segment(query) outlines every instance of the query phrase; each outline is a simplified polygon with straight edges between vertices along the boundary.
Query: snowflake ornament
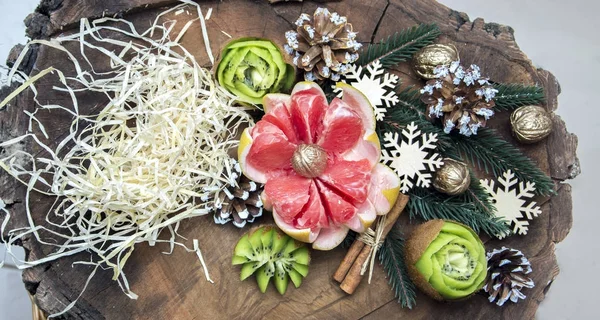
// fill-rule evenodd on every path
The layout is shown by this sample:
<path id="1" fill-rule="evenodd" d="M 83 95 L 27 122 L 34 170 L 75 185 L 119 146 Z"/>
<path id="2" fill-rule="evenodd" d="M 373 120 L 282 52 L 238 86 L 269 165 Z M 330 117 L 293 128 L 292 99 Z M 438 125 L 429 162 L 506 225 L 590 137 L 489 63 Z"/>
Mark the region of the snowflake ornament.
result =
<path id="1" fill-rule="evenodd" d="M 495 181 L 484 179 L 480 180 L 481 185 L 491 197 L 491 201 L 496 205 L 496 216 L 500 217 L 509 225 L 514 225 L 513 233 L 523 235 L 527 234 L 529 221 L 536 217 L 542 212 L 540 207 L 535 202 L 530 200 L 534 195 L 535 187 L 535 183 L 518 181 L 512 171 L 508 169 L 502 176 L 498 178 L 499 185 L 495 187 Z M 507 234 L 496 235 L 501 239 L 509 235 Z"/>
<path id="2" fill-rule="evenodd" d="M 436 151 L 437 134 L 422 134 L 417 125 L 412 122 L 402 132 L 402 137 L 397 133 L 388 132 L 384 134 L 384 141 L 381 160 L 395 171 L 401 179 L 401 192 L 406 193 L 414 186 L 428 188 L 431 184 L 432 174 L 444 164 L 440 155 Z"/>
<path id="3" fill-rule="evenodd" d="M 388 109 L 400 101 L 395 91 L 399 78 L 395 75 L 385 72 L 384 68 L 379 60 L 375 60 L 365 68 L 355 65 L 351 65 L 343 80 L 341 82 L 350 84 L 364 94 L 368 99 L 374 109 L 377 121 L 382 121 Z M 338 97 L 341 98 L 343 94 L 342 90 L 334 85 L 334 92 L 338 93 Z"/>

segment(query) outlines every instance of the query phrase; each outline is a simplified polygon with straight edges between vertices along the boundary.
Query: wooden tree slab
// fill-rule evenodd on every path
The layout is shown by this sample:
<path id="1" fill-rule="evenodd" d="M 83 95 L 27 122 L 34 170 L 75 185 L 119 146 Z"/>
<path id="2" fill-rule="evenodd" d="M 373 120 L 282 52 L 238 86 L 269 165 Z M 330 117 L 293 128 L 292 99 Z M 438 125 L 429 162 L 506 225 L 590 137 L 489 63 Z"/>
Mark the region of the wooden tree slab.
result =
<path id="1" fill-rule="evenodd" d="M 138 245 L 125 269 L 133 291 L 140 295 L 138 300 L 129 300 L 111 278 L 110 272 L 99 271 L 68 316 L 75 319 L 245 319 L 258 318 L 281 319 L 359 318 L 462 319 L 501 319 L 532 318 L 558 272 L 553 245 L 565 238 L 572 225 L 571 186 L 562 182 L 580 173 L 575 152 L 578 138 L 568 133 L 562 120 L 554 114 L 555 130 L 547 140 L 532 146 L 521 146 L 522 150 L 556 181 L 557 196 L 537 199 L 542 204 L 543 214 L 531 223 L 529 235 L 512 237 L 504 241 L 487 241 L 488 250 L 505 245 L 521 249 L 532 262 L 536 287 L 526 291 L 527 300 L 501 308 L 489 303 L 483 293 L 458 303 L 439 303 L 419 294 L 416 309 L 403 309 L 396 303 L 381 266 L 376 267 L 372 284 L 363 283 L 352 296 L 345 295 L 331 277 L 345 253 L 342 248 L 329 252 L 315 252 L 309 275 L 299 289 L 289 289 L 285 296 L 280 296 L 271 286 L 264 295 L 259 293 L 253 281 L 239 282 L 239 268 L 229 265 L 234 242 L 245 232 L 232 226 L 216 226 L 210 217 L 194 218 L 183 223 L 180 233 L 188 238 L 198 239 L 215 285 L 207 282 L 195 255 L 177 249 L 170 255 L 161 254 L 169 248 L 161 246 Z M 455 43 L 465 64 L 477 63 L 493 81 L 538 84 L 545 88 L 548 101 L 545 107 L 550 111 L 556 110 L 560 86 L 552 74 L 536 68 L 517 45 L 510 27 L 484 22 L 481 18 L 471 22 L 465 14 L 454 11 L 432 0 L 349 0 L 326 4 L 330 9 L 345 15 L 359 32 L 359 42 L 373 42 L 418 23 L 438 23 L 443 33 L 440 41 Z M 292 29 L 292 23 L 302 11 L 309 13 L 322 4 L 309 2 L 269 4 L 265 1 L 201 1 L 202 9 L 213 8 L 212 18 L 207 22 L 212 47 L 215 55 L 229 39 L 221 30 L 235 37 L 252 36 L 271 38 L 280 44 L 284 43 L 284 31 Z M 173 4 L 174 0 L 43 0 L 38 10 L 27 19 L 28 34 L 37 39 L 73 31 L 82 17 L 124 16 L 140 28 L 146 29 L 163 6 Z M 81 254 L 23 271 L 23 278 L 26 286 L 42 309 L 50 313 L 59 312 L 78 296 L 91 269 L 83 266 L 72 266 L 73 261 L 89 259 L 89 254 Z M 0 113 L 0 141 L 21 135 L 27 128 L 27 120 L 22 110 L 33 110 L 32 93 L 27 90 Z M 0 176 L 1 196 L 13 215 L 9 228 L 28 225 L 24 214 L 25 188 L 2 172 Z M 70 65 L 65 56 L 55 50 L 41 47 L 29 57 L 32 75 L 50 66 L 69 70 Z M 59 142 L 71 122 L 58 113 L 39 112 L 36 116 L 46 123 L 53 123 L 48 134 Z M 202 63 L 208 63 L 198 23 L 183 38 L 183 44 Z M 45 77 L 39 82 L 40 100 L 62 104 L 69 102 L 68 96 L 50 90 L 54 80 Z M 42 223 L 53 199 L 33 194 L 30 200 L 37 223 Z M 87 93 L 80 96 L 82 113 L 94 113 L 105 102 L 102 96 Z M 26 238 L 22 243 L 30 260 L 49 254 L 50 249 Z M 517 144 L 511 136 L 507 113 L 499 113 L 490 123 L 507 139 Z M 420 83 L 407 62 L 395 69 L 407 85 Z M 403 217 L 398 226 L 408 232 L 411 228 L 407 217 Z M 35 153 L 44 152 L 25 143 L 19 147 Z M 172 19 L 185 20 L 193 16 L 181 15 Z"/>

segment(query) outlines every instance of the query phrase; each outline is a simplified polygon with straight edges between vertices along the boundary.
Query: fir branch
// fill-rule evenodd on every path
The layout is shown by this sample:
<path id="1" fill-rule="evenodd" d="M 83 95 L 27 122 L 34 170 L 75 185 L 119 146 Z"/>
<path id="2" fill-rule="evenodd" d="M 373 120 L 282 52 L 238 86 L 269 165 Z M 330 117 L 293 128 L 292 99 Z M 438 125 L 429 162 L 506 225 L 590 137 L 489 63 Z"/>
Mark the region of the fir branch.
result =
<path id="1" fill-rule="evenodd" d="M 326 96 L 328 103 L 330 103 L 337 97 L 338 93 L 334 91 L 335 86 L 335 82 L 334 82 L 330 79 L 325 79 L 321 85 L 321 87 Z"/>
<path id="2" fill-rule="evenodd" d="M 397 96 L 400 101 L 396 104 L 396 108 L 407 108 L 421 116 L 425 114 L 427 107 L 421 100 L 421 95 L 420 91 L 413 86 L 411 86 L 397 92 Z"/>
<path id="3" fill-rule="evenodd" d="M 404 240 L 400 232 L 393 227 L 379 251 L 379 259 L 388 275 L 390 283 L 400 304 L 404 308 L 412 309 L 416 305 L 415 297 L 416 299 L 415 287 L 409 277 L 404 260 Z"/>
<path id="4" fill-rule="evenodd" d="M 491 200 L 489 193 L 482 187 L 479 179 L 475 173 L 471 168 L 468 168 L 469 172 L 470 181 L 469 188 L 462 194 L 454 197 L 460 198 L 463 202 L 472 204 L 475 211 L 480 212 L 492 217 L 495 216 L 496 208 L 494 204 Z M 461 157 L 453 156 L 448 156 L 456 161 L 465 162 Z"/>
<path id="5" fill-rule="evenodd" d="M 422 24 L 405 30 L 398 32 L 377 44 L 371 44 L 361 52 L 360 57 L 356 63 L 358 65 L 364 66 L 376 60 L 380 60 L 384 68 L 389 68 L 412 57 L 412 55 L 425 46 L 431 44 L 441 33 L 437 24 Z"/>
<path id="6" fill-rule="evenodd" d="M 383 121 L 378 122 L 378 132 L 381 140 L 385 131 L 399 132 L 411 122 L 415 122 L 423 133 L 436 133 L 438 137 L 438 147 L 444 157 L 450 157 L 460 161 L 459 155 L 464 155 L 470 163 L 497 177 L 506 171 L 511 169 L 521 181 L 530 181 L 536 183 L 536 194 L 547 195 L 554 193 L 554 184 L 551 179 L 539 169 L 535 163 L 526 156 L 516 147 L 505 141 L 492 129 L 481 128 L 477 134 L 470 137 L 454 134 L 447 134 L 438 126 L 425 117 L 426 106 L 420 99 L 420 93 L 411 87 L 398 92 L 399 103 L 387 113 Z M 510 88 L 513 85 L 505 85 Z"/>
<path id="7" fill-rule="evenodd" d="M 526 86 L 519 84 L 495 84 L 494 87 L 499 92 L 494 97 L 495 105 L 494 109 L 497 111 L 508 111 L 513 110 L 521 106 L 530 105 L 538 105 L 545 102 L 544 88 L 537 86 Z"/>
<path id="8" fill-rule="evenodd" d="M 420 188 L 413 188 L 410 193 L 410 199 L 408 204 L 411 220 L 417 217 L 427 221 L 435 219 L 453 220 L 469 226 L 477 233 L 483 232 L 491 236 L 505 233 L 510 231 L 508 225 L 502 220 L 489 214 L 483 213 L 477 210 L 477 206 L 472 202 L 465 201 L 464 196 L 449 197 L 432 190 Z"/>
<path id="9" fill-rule="evenodd" d="M 378 126 L 377 130 L 380 140 L 383 141 L 383 132 L 399 132 L 412 122 L 418 126 L 422 133 L 433 133 L 438 135 L 438 148 L 443 152 L 448 152 L 447 156 L 451 156 L 456 154 L 452 151 L 452 144 L 454 143 L 451 138 L 424 116 L 426 105 L 420 99 L 420 92 L 413 87 L 409 87 L 397 93 L 399 101 L 392 109 L 388 111 L 383 121 L 378 122 Z"/>
<path id="10" fill-rule="evenodd" d="M 357 233 L 354 231 L 350 230 L 344 239 L 341 245 L 343 249 L 344 248 L 349 248 L 357 238 Z"/>
<path id="11" fill-rule="evenodd" d="M 492 174 L 496 177 L 500 176 L 508 170 L 512 170 L 520 181 L 527 181 L 535 183 L 537 195 L 549 195 L 554 193 L 554 184 L 551 178 L 541 171 L 533 161 L 523 154 L 519 149 L 503 139 L 492 129 L 483 128 L 479 130 L 478 134 L 467 138 L 457 135 L 450 135 L 455 142 L 454 146 L 458 152 L 466 156 L 472 164 L 475 164 L 486 172 Z"/>
<path id="12" fill-rule="evenodd" d="M 464 194 L 465 200 L 473 204 L 476 210 L 483 213 L 487 214 L 492 217 L 495 216 L 496 208 L 492 201 L 490 196 L 488 192 L 482 187 L 479 180 L 473 171 L 474 170 L 469 169 L 470 175 L 470 185 L 468 190 Z"/>

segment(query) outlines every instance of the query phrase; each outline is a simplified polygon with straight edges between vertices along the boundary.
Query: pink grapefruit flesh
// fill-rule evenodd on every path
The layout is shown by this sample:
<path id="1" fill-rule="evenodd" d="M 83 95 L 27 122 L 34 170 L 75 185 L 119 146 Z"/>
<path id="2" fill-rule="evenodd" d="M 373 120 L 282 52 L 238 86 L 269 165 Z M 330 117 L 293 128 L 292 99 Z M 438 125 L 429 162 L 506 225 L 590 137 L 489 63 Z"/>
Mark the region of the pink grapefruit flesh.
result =
<path id="1" fill-rule="evenodd" d="M 309 200 L 298 216 L 295 222 L 295 225 L 302 229 L 307 228 L 318 228 L 327 227 L 329 224 L 328 218 L 323 205 L 316 185 L 313 180 L 311 184 L 309 192 Z"/>
<path id="2" fill-rule="evenodd" d="M 336 84 L 337 87 L 342 89 L 343 93 L 342 99 L 348 106 L 354 110 L 360 115 L 363 120 L 363 124 L 366 130 L 375 130 L 376 124 L 376 120 L 373 108 L 368 99 L 362 92 L 355 88 L 350 85 L 340 82 Z"/>
<path id="3" fill-rule="evenodd" d="M 323 118 L 323 131 L 317 143 L 330 153 L 339 154 L 347 151 L 356 145 L 363 134 L 362 122 L 360 117 L 343 102 L 337 98 L 332 101 Z"/>
<path id="4" fill-rule="evenodd" d="M 295 131 L 297 132 L 299 138 L 302 142 L 310 144 L 316 142 L 316 136 L 320 131 L 322 124 L 323 115 L 327 106 L 327 101 L 324 95 L 320 95 L 318 90 L 313 88 L 297 92 L 293 97 L 292 95 L 291 101 L 290 112 Z"/>
<path id="5" fill-rule="evenodd" d="M 289 224 L 293 224 L 296 217 L 302 210 L 309 201 L 309 191 L 312 183 L 312 180 L 302 177 L 292 172 L 291 174 L 278 177 L 273 179 L 269 179 L 265 185 L 264 191 L 271 202 L 274 210 L 277 210 L 283 221 Z"/>
<path id="6" fill-rule="evenodd" d="M 276 224 L 283 232 L 287 234 L 291 237 L 299 241 L 309 243 L 313 243 L 318 237 L 321 230 L 327 230 L 325 229 L 314 229 L 306 228 L 300 229 L 295 226 L 291 224 L 287 223 L 281 219 L 276 209 L 273 209 L 273 217 Z"/>
<path id="7" fill-rule="evenodd" d="M 334 162 L 332 160 L 331 162 L 323 173 L 318 179 L 326 184 L 330 188 L 335 190 L 345 198 L 351 199 L 353 203 L 359 204 L 364 202 L 367 197 L 367 192 L 371 174 L 371 166 L 367 160 L 353 161 L 338 160 Z"/>
<path id="8" fill-rule="evenodd" d="M 266 95 L 263 101 L 266 115 L 253 128 L 245 130 L 241 138 L 238 155 L 244 174 L 255 181 L 265 183 L 265 189 L 261 197 L 266 209 L 272 210 L 275 221 L 282 230 L 299 241 L 313 243 L 313 249 L 328 250 L 340 245 L 349 229 L 362 233 L 372 224 L 378 214 L 387 213 L 395 201 L 398 193 L 399 180 L 391 170 L 385 166 L 378 164 L 381 147 L 375 131 L 375 118 L 372 107 L 361 92 L 349 86 L 340 85 L 345 93 L 343 99 L 334 99 L 329 106 L 321 88 L 316 83 L 302 82 L 295 86 L 291 96 L 280 94 Z M 299 175 L 291 164 L 293 154 L 301 144 L 315 144 L 327 152 L 327 163 L 324 171 L 315 178 L 307 178 Z"/>
<path id="9" fill-rule="evenodd" d="M 334 224 L 344 224 L 349 220 L 356 214 L 357 210 L 355 206 L 331 188 L 320 181 L 317 180 L 316 182 L 326 211 Z"/>
<path id="10" fill-rule="evenodd" d="M 292 124 L 291 116 L 288 110 L 285 106 L 276 106 L 272 112 L 263 116 L 262 120 L 263 120 L 276 126 L 282 131 L 290 142 L 294 144 L 298 144 L 299 140 L 295 131 Z"/>

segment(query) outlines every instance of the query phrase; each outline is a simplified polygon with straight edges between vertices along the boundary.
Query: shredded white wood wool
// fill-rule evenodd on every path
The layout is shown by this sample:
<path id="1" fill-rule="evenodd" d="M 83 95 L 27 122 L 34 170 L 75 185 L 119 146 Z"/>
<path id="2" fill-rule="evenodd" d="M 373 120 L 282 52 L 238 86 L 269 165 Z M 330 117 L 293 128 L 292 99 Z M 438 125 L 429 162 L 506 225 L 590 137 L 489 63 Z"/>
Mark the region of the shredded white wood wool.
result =
<path id="1" fill-rule="evenodd" d="M 162 13 L 151 28 L 139 33 L 131 22 L 122 19 L 104 18 L 92 21 L 83 19 L 78 33 L 53 39 L 31 41 L 28 46 L 39 44 L 63 51 L 75 67 L 76 74 L 67 76 L 60 70 L 49 68 L 30 78 L 22 74 L 27 79 L 19 89 L 0 104 L 0 109 L 17 94 L 29 87 L 37 97 L 34 81 L 51 74 L 57 75 L 63 86 L 53 88 L 68 93 L 72 100 L 72 107 L 44 104 L 36 99 L 39 109 L 59 109 L 73 116 L 68 135 L 53 147 L 42 142 L 47 136 L 43 121 L 36 118 L 34 113 L 27 113 L 31 124 L 40 134 L 27 133 L 22 136 L 0 144 L 4 149 L 27 139 L 47 152 L 39 157 L 24 153 L 28 163 L 16 160 L 24 157 L 22 150 L 0 158 L 0 167 L 27 186 L 26 209 L 30 225 L 27 229 L 5 230 L 6 223 L 2 225 L 2 235 L 8 235 L 7 249 L 22 237 L 34 235 L 40 243 L 57 247 L 53 254 L 35 261 L 21 261 L 20 268 L 26 268 L 84 251 L 95 252 L 99 258 L 80 262 L 100 267 L 112 269 L 124 292 L 132 298 L 137 298 L 130 290 L 123 268 L 136 243 L 146 242 L 153 246 L 156 242 L 168 242 L 172 251 L 175 245 L 186 247 L 178 241 L 177 229 L 184 219 L 210 213 L 214 193 L 233 180 L 228 151 L 238 145 L 236 134 L 240 126 L 252 124 L 252 119 L 243 107 L 234 105 L 235 97 L 216 84 L 210 71 L 197 63 L 194 57 L 177 42 L 193 23 L 200 23 L 209 60 L 213 60 L 203 16 L 199 5 L 189 1 Z M 54 230 L 34 223 L 29 197 L 33 191 L 58 198 L 46 219 Z M 79 110 L 83 101 L 78 101 L 77 92 L 86 90 L 105 93 L 109 101 L 96 116 L 82 115 Z M 198 17 L 186 23 L 174 40 L 172 36 L 175 21 L 162 22 L 164 15 L 177 13 L 188 5 L 196 6 Z M 112 68 L 110 72 L 96 73 L 89 52 L 106 55 Z M 63 239 L 64 243 L 47 242 L 40 234 L 41 229 Z M 65 46 L 69 42 L 77 42 L 83 59 L 78 59 Z M 192 249 L 186 249 L 197 254 L 204 266 L 197 240 Z M 171 235 L 170 240 L 160 240 L 159 235 L 166 229 Z M 107 34 L 126 36 L 132 41 L 116 40 L 124 37 L 107 36 Z M 19 59 L 10 75 L 18 73 Z"/>

